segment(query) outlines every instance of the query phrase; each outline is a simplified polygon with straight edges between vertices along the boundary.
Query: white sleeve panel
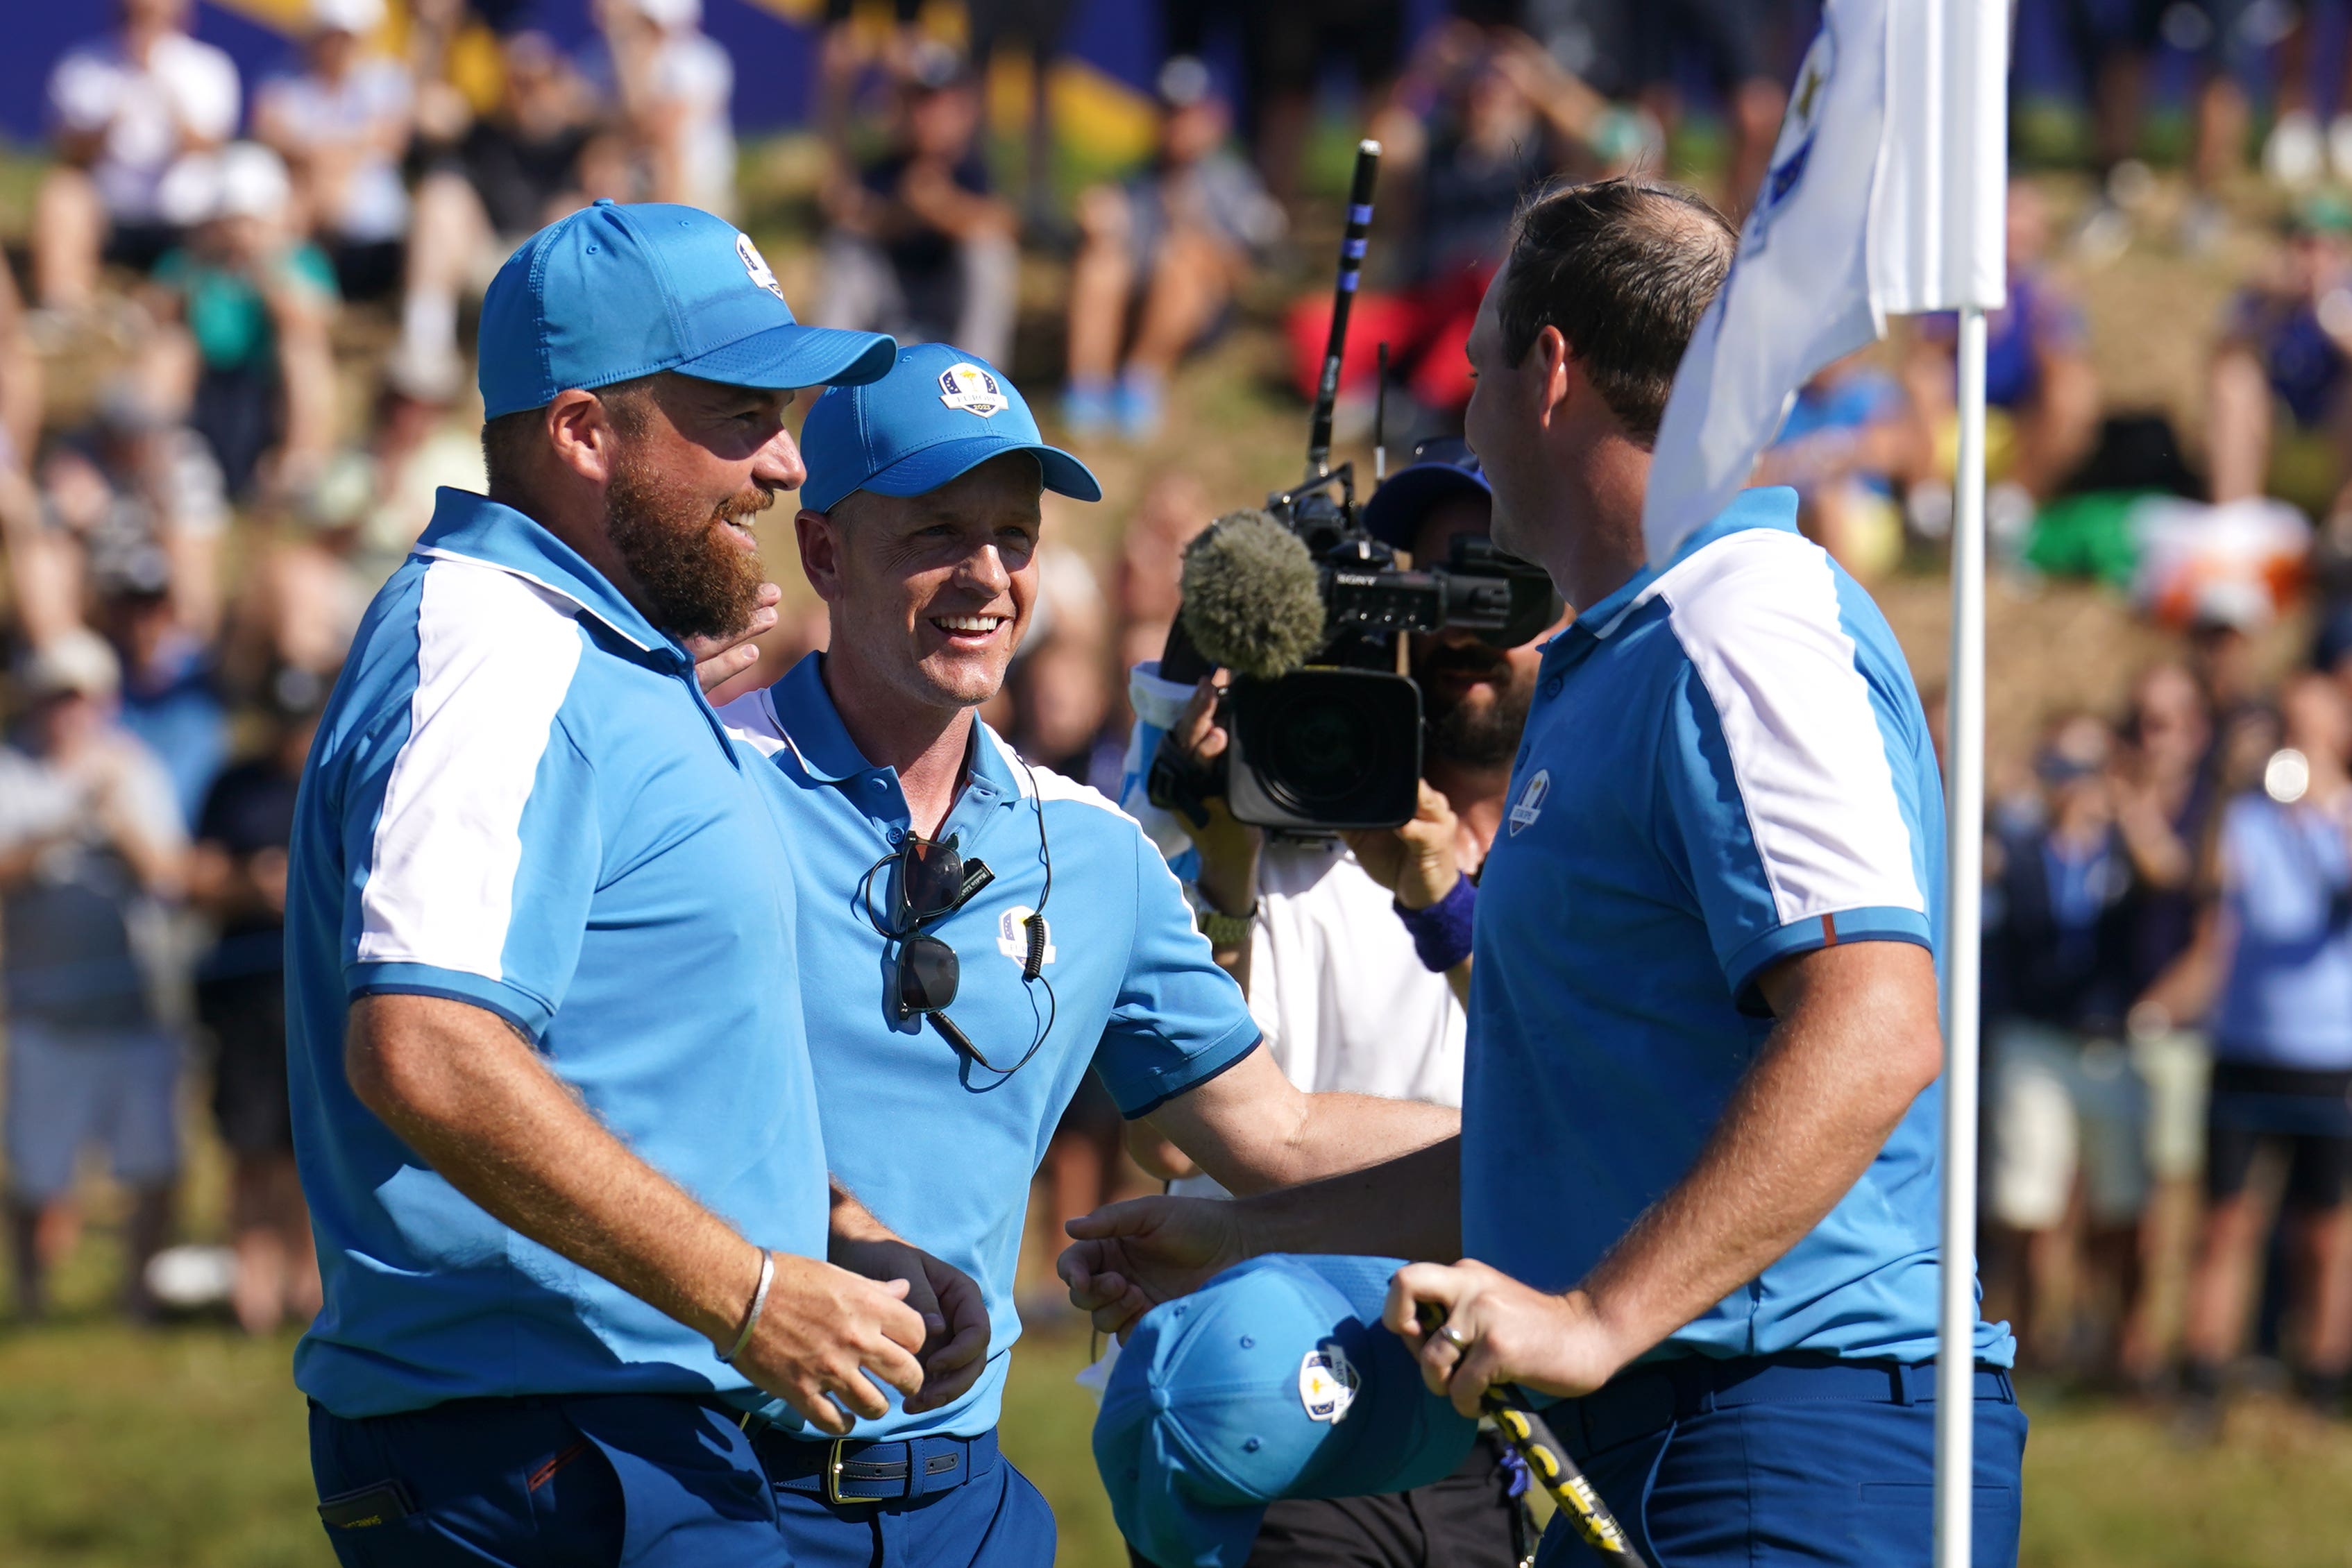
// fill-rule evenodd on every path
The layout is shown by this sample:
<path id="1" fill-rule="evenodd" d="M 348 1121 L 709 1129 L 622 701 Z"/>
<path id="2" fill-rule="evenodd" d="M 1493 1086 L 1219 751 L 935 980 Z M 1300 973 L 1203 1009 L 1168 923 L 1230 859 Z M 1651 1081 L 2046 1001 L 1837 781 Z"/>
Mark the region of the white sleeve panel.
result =
<path id="1" fill-rule="evenodd" d="M 520 827 L 555 717 L 568 693 L 583 650 L 572 605 L 505 571 L 442 559 L 425 572 L 418 610 L 418 684 L 411 701 L 411 729 L 391 769 L 374 832 L 357 960 L 415 963 L 500 979 L 522 847 Z"/>
<path id="2" fill-rule="evenodd" d="M 1825 552 L 1790 533 L 1759 529 L 1737 534 L 1695 554 L 1663 575 L 1649 591 L 1667 601 L 1673 631 L 1716 708 L 1749 830 L 1780 924 L 1849 909 L 1891 907 L 1927 912 L 1914 864 L 1911 831 L 1898 797 L 1878 710 L 1841 615 L 1837 580 Z"/>

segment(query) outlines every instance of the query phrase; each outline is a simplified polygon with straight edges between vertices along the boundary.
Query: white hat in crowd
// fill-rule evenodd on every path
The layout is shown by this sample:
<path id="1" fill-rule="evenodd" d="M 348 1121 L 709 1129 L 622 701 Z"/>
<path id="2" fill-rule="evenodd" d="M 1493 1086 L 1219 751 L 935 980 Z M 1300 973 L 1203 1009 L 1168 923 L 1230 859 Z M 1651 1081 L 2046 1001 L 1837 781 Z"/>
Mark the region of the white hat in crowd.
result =
<path id="1" fill-rule="evenodd" d="M 698 26 L 702 19 L 702 0 L 628 0 L 629 4 L 642 16 L 666 29 L 674 30 Z"/>
<path id="2" fill-rule="evenodd" d="M 97 633 L 79 626 L 61 632 L 36 645 L 23 661 L 20 679 L 27 695 L 37 700 L 71 693 L 99 701 L 111 698 L 121 687 L 120 662 L 111 647 Z"/>
<path id="3" fill-rule="evenodd" d="M 364 37 L 373 33 L 383 23 L 385 13 L 383 0 L 312 0 L 310 14 L 311 24 L 315 32 L 340 32 Z"/>

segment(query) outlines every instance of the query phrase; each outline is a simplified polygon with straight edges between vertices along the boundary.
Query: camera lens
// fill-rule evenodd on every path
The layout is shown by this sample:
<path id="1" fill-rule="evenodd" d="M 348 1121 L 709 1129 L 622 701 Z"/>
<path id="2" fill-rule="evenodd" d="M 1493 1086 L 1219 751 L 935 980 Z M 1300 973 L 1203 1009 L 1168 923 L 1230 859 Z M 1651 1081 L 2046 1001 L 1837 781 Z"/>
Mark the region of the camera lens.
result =
<path id="1" fill-rule="evenodd" d="M 1273 682 L 1236 684 L 1234 710 L 1235 747 L 1231 797 L 1237 819 L 1263 826 L 1308 829 L 1392 826 L 1412 816 L 1420 770 L 1421 715 L 1418 691 L 1410 680 L 1392 674 L 1345 669 L 1309 669 Z"/>
<path id="2" fill-rule="evenodd" d="M 1305 701 L 1286 702 L 1270 716 L 1267 730 L 1272 745 L 1266 758 L 1267 770 L 1297 806 L 1304 809 L 1345 799 L 1361 787 L 1386 751 L 1370 727 L 1371 715 L 1347 701 Z"/>

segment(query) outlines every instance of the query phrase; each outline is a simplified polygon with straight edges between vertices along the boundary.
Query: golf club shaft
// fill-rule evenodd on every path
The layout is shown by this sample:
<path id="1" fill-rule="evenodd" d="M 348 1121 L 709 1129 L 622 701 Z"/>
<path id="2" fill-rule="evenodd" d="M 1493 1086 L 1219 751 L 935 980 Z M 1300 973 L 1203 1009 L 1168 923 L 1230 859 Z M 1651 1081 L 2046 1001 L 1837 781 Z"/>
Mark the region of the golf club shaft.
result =
<path id="1" fill-rule="evenodd" d="M 1481 1405 L 1552 1501 L 1572 1520 L 1587 1542 L 1609 1560 L 1634 1568 L 1650 1567 L 1607 1505 L 1542 1419 L 1524 1400 L 1503 1385 L 1487 1389 Z M 1444 1326 L 1445 1312 L 1433 1302 L 1422 1302 L 1416 1315 L 1424 1334 L 1434 1334 Z"/>

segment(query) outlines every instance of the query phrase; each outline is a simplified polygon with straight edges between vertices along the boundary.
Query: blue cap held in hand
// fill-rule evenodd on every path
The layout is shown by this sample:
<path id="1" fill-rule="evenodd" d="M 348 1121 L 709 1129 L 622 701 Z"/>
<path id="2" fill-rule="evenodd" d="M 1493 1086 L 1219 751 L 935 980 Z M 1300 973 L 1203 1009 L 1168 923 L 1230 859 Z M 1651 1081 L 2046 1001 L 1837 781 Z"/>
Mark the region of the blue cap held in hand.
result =
<path id="1" fill-rule="evenodd" d="M 537 232 L 504 263 L 485 297 L 479 336 L 479 384 L 488 418 L 547 405 L 563 390 L 593 389 L 666 371 L 733 386 L 787 389 L 876 379 L 889 370 L 897 345 L 889 336 L 798 325 L 771 269 L 749 237 L 716 215 L 682 204 L 598 202 Z"/>
<path id="2" fill-rule="evenodd" d="M 1140 1554 L 1160 1568 L 1241 1568 L 1249 1557 L 1267 1502 L 1279 1499 L 1377 1495 L 1429 1484 L 1453 1472 L 1469 1452 L 1477 1427 L 1424 1387 L 1411 1353 L 1379 1321 L 1390 1278 L 1402 1262 L 1384 1258 L 1276 1255 L 1249 1260 L 1224 1272 L 1191 1296 L 1157 1307 L 1145 1316 L 1112 1369 L 1092 1443 L 1118 1528 Z"/>
<path id="3" fill-rule="evenodd" d="M 1025 451 L 1036 455 L 1046 489 L 1086 501 L 1099 501 L 1102 492 L 1094 476 L 1074 455 L 1045 443 L 1027 404 L 1010 380 L 977 357 L 946 344 L 922 344 L 900 350 L 887 375 L 858 384 L 837 384 L 818 399 L 807 416 L 799 439 L 809 474 L 800 492 L 803 507 L 824 512 L 860 488 L 897 497 L 928 494 L 1003 452 Z"/>

